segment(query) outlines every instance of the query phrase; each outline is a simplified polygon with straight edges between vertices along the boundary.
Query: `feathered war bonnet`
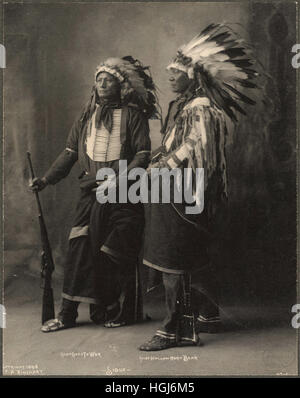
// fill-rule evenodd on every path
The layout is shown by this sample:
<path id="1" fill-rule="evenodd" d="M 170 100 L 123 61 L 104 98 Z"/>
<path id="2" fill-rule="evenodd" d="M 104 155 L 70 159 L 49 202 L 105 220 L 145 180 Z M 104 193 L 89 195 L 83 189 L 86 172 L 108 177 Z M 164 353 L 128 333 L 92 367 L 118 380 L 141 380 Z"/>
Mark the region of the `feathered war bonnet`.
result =
<path id="1" fill-rule="evenodd" d="M 221 109 L 229 116 L 232 121 L 237 121 L 235 110 L 245 115 L 246 113 L 240 104 L 245 104 L 254 105 L 256 102 L 240 91 L 247 89 L 257 88 L 257 78 L 259 74 L 252 66 L 257 62 L 253 56 L 251 47 L 242 40 L 238 36 L 232 29 L 225 24 L 211 24 L 187 44 L 180 47 L 174 60 L 166 69 L 174 68 L 186 72 L 190 79 L 194 79 L 198 87 L 202 87 L 206 95 L 217 107 Z"/>
<path id="2" fill-rule="evenodd" d="M 97 77 L 99 73 L 104 72 L 108 73 L 116 77 L 120 84 L 121 105 L 131 105 L 135 106 L 143 112 L 146 118 L 151 119 L 161 119 L 161 110 L 157 99 L 156 88 L 150 73 L 150 69 L 148 66 L 144 67 L 139 60 L 133 59 L 130 55 L 122 58 L 109 58 L 104 62 L 97 66 L 94 77 L 94 84 L 91 97 L 86 106 L 82 114 L 81 121 L 90 117 L 94 110 L 97 97 L 96 88 L 95 86 Z"/>

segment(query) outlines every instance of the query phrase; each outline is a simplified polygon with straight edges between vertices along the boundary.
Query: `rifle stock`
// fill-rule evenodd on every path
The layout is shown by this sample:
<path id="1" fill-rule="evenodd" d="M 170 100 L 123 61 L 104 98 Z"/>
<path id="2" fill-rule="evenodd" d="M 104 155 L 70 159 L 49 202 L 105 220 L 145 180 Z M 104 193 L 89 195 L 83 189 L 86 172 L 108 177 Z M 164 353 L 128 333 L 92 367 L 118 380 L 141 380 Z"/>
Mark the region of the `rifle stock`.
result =
<path id="1" fill-rule="evenodd" d="M 55 317 L 53 290 L 51 286 L 51 276 L 47 275 L 44 280 L 43 292 L 42 303 L 42 324 L 50 319 L 56 318 Z"/>
<path id="2" fill-rule="evenodd" d="M 176 335 L 176 340 L 178 345 L 190 344 L 201 345 L 201 341 L 196 331 L 196 325 L 195 316 L 191 304 L 191 275 L 188 273 L 182 276 L 182 285 L 181 298 L 179 306 L 180 319 L 178 321 Z"/>
<path id="3" fill-rule="evenodd" d="M 48 320 L 55 318 L 54 303 L 53 291 L 52 286 L 52 274 L 55 268 L 53 260 L 51 247 L 49 242 L 47 230 L 43 215 L 42 209 L 39 198 L 39 195 L 37 191 L 34 191 L 35 195 L 39 214 L 38 215 L 40 229 L 42 249 L 41 262 L 41 276 L 43 292 L 42 303 L 42 324 Z M 30 154 L 28 151 L 27 155 L 31 177 L 32 179 L 35 177 Z"/>

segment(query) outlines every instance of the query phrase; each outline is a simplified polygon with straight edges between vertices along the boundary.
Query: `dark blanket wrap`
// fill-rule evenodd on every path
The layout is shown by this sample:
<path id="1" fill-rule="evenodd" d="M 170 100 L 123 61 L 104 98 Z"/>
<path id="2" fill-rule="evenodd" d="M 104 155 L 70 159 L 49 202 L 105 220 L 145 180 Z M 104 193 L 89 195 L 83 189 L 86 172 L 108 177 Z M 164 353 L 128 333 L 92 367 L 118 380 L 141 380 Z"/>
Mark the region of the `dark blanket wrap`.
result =
<path id="1" fill-rule="evenodd" d="M 143 207 L 139 204 L 113 204 L 109 203 L 101 204 L 97 202 L 95 191 L 89 189 L 81 189 L 80 196 L 77 206 L 73 227 L 88 227 L 88 231 L 83 234 L 70 239 L 65 268 L 63 292 L 62 296 L 70 300 L 103 305 L 105 309 L 119 301 L 124 308 L 127 323 L 136 319 L 139 304 L 137 276 L 138 258 L 142 242 L 144 223 Z M 121 289 L 125 281 L 126 287 L 125 292 Z"/>

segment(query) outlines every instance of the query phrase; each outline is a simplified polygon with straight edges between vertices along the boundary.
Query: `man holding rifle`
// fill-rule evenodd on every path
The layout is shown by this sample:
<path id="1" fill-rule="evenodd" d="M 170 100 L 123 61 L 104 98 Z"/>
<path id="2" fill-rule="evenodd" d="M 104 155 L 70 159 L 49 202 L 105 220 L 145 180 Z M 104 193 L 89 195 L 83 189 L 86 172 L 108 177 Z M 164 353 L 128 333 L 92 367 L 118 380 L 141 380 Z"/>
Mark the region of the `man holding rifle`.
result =
<path id="1" fill-rule="evenodd" d="M 81 115 L 72 128 L 69 134 L 66 147 L 43 177 L 32 180 L 32 189 L 40 191 L 50 184 L 55 184 L 68 175 L 75 162 L 79 162 L 82 172 L 80 178 L 80 196 L 73 225 L 69 238 L 69 245 L 64 272 L 64 278 L 61 309 L 58 317 L 45 322 L 41 330 L 46 333 L 76 326 L 77 310 L 80 302 L 90 303 L 90 317 L 96 323 L 103 323 L 107 327 L 118 327 L 135 321 L 137 317 L 136 270 L 144 224 L 143 204 L 119 203 L 109 203 L 101 204 L 96 201 L 96 174 L 99 169 L 109 167 L 118 174 L 119 160 L 127 160 L 129 172 L 133 167 L 147 167 L 150 151 L 150 144 L 148 119 L 157 117 L 156 97 L 154 84 L 146 68 L 138 61 L 129 56 L 122 58 L 109 58 L 97 67 L 91 97 Z"/>

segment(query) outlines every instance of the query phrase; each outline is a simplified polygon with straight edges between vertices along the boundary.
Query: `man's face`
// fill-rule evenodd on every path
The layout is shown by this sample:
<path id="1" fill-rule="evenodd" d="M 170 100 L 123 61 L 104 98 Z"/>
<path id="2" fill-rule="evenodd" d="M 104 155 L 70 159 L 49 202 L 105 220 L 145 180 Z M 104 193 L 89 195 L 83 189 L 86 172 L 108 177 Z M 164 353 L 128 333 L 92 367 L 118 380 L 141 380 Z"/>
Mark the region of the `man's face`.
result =
<path id="1" fill-rule="evenodd" d="M 168 71 L 169 73 L 169 81 L 171 86 L 171 90 L 175 93 L 183 93 L 187 89 L 191 82 L 186 73 L 177 69 L 172 68 Z"/>
<path id="2" fill-rule="evenodd" d="M 120 94 L 120 85 L 118 79 L 112 75 L 106 72 L 102 72 L 97 75 L 96 82 L 96 88 L 99 98 L 108 99 L 112 98 L 113 99 L 118 98 Z"/>

